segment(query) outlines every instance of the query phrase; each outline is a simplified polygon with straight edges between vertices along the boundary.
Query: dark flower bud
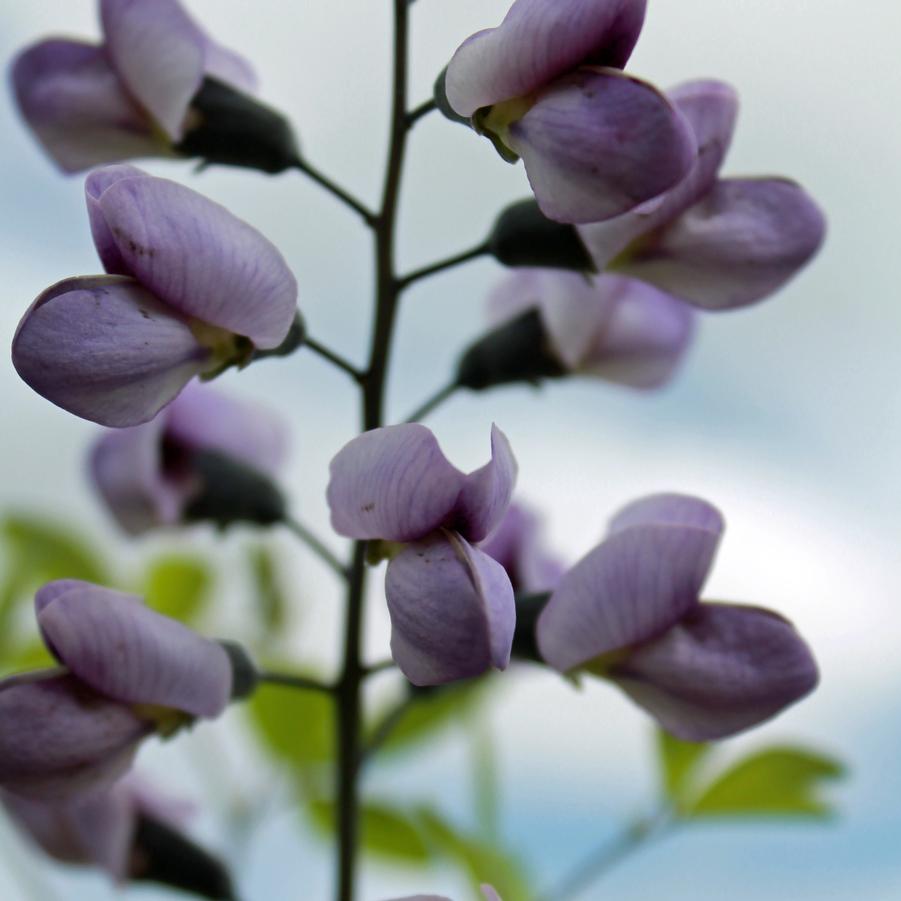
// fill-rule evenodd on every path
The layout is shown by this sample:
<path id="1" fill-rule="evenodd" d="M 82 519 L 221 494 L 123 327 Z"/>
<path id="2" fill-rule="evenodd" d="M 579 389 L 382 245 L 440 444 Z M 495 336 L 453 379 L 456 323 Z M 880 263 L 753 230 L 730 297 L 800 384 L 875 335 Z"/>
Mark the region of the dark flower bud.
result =
<path id="1" fill-rule="evenodd" d="M 286 514 L 286 501 L 280 490 L 270 477 L 230 456 L 210 449 L 191 452 L 190 469 L 199 482 L 199 488 L 185 509 L 184 518 L 188 521 L 211 521 L 223 528 L 236 522 L 250 522 L 262 525 L 271 525 L 282 521 Z"/>
<path id="2" fill-rule="evenodd" d="M 438 76 L 434 84 L 433 95 L 436 106 L 441 113 L 447 118 L 454 121 L 468 126 L 472 124 L 470 119 L 457 113 L 449 103 L 446 93 L 446 79 L 447 67 L 444 67 Z"/>
<path id="3" fill-rule="evenodd" d="M 290 355 L 304 344 L 306 337 L 306 329 L 303 317 L 297 312 L 294 320 L 284 340 L 276 347 L 268 350 L 254 349 L 250 362 L 270 357 L 285 357 Z"/>
<path id="4" fill-rule="evenodd" d="M 541 593 L 520 594 L 516 596 L 516 625 L 512 648 L 512 655 L 518 659 L 544 663 L 538 648 L 535 629 L 539 616 L 550 598 L 552 592 L 539 592 Z"/>
<path id="5" fill-rule="evenodd" d="M 191 104 L 191 110 L 198 122 L 190 124 L 181 141 L 175 145 L 175 150 L 185 156 L 200 157 L 206 162 L 251 168 L 272 174 L 276 174 L 294 166 L 298 158 L 297 144 L 290 124 L 281 114 L 250 96 L 207 75 Z"/>
<path id="6" fill-rule="evenodd" d="M 153 882 L 173 887 L 194 895 L 219 901 L 236 901 L 237 897 L 228 871 L 222 862 L 178 831 L 158 820 L 146 815 L 141 815 L 138 820 L 132 848 L 129 876 L 132 880 Z"/>
<path id="7" fill-rule="evenodd" d="M 534 199 L 527 199 L 510 205 L 498 216 L 488 241 L 489 251 L 498 261 L 507 266 L 520 266 L 554 268 L 595 272 L 595 266 L 579 234 L 573 225 L 556 222 L 548 218 L 542 213 Z"/>
<path id="8" fill-rule="evenodd" d="M 553 353 L 539 310 L 532 308 L 487 333 L 468 348 L 461 357 L 457 367 L 456 384 L 472 390 L 483 390 L 497 385 L 523 381 L 538 383 L 541 379 L 561 377 L 567 372 Z"/>
<path id="9" fill-rule="evenodd" d="M 246 649 L 239 643 L 227 640 L 222 640 L 218 642 L 228 655 L 232 670 L 232 682 L 231 699 L 235 701 L 242 700 L 253 694 L 259 681 L 259 673 L 257 668 Z"/>

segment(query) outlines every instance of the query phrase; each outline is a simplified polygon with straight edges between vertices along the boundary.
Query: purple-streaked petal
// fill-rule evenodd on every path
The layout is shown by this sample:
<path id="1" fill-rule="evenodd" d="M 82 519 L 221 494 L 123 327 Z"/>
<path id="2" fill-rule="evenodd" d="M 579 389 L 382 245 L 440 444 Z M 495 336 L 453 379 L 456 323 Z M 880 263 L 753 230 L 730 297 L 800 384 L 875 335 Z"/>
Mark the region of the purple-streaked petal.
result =
<path id="1" fill-rule="evenodd" d="M 189 385 L 165 411 L 165 429 L 166 439 L 188 449 L 218 451 L 267 474 L 276 475 L 285 462 L 288 444 L 287 430 L 282 420 L 265 407 L 222 393 L 202 383 L 196 382 Z"/>
<path id="2" fill-rule="evenodd" d="M 135 714 L 130 707 L 99 695 L 74 676 L 56 671 L 44 671 L 0 681 L 0 720 L 7 725 L 0 732 L 0 786 L 20 795 L 38 798 L 60 798 L 98 790 L 113 784 L 130 765 L 139 741 L 153 730 L 152 725 Z"/>
<path id="3" fill-rule="evenodd" d="M 817 666 L 807 646 L 789 622 L 769 611 L 758 608 L 723 604 L 702 604 L 662 636 L 639 648 L 610 669 L 610 676 L 637 703 L 653 715 L 665 730 L 686 741 L 709 741 L 727 737 L 769 719 L 810 692 L 818 682 Z"/>
<path id="4" fill-rule="evenodd" d="M 128 266 L 119 250 L 117 242 L 110 229 L 99 203 L 99 199 L 103 192 L 116 182 L 126 178 L 150 178 L 148 174 L 137 167 L 127 164 L 102 167 L 90 173 L 85 180 L 85 196 L 93 242 L 106 272 L 110 274 L 133 276 L 134 274 Z"/>
<path id="5" fill-rule="evenodd" d="M 12 66 L 11 79 L 17 103 L 23 116 L 51 158 L 66 172 L 78 172 L 100 164 L 136 157 L 169 155 L 168 147 L 152 130 L 144 114 L 123 89 L 102 47 L 76 41 L 53 39 L 34 44 L 18 55 Z"/>
<path id="6" fill-rule="evenodd" d="M 478 548 L 499 562 L 507 572 L 515 593 L 535 593 L 553 590 L 559 583 L 565 570 L 560 561 L 548 554 L 542 546 L 539 519 L 531 510 L 516 502 L 509 506 L 503 519 L 497 527 Z"/>
<path id="7" fill-rule="evenodd" d="M 492 459 L 485 465 L 466 476 L 456 504 L 453 527 L 469 541 L 476 542 L 483 540 L 498 524 L 506 511 L 515 485 L 518 467 L 507 437 L 496 425 L 492 425 L 491 436 Z"/>
<path id="8" fill-rule="evenodd" d="M 40 295 L 24 315 L 13 340 L 12 357 L 17 372 L 28 385 L 51 402 L 76 415 L 110 427 L 125 427 L 149 420 L 209 363 L 209 351 L 200 345 L 187 324 L 137 282 L 118 276 L 75 277 L 58 283 Z"/>
<path id="9" fill-rule="evenodd" d="M 447 520 L 453 510 L 466 477 L 447 460 L 430 430 L 420 424 L 403 424 L 369 431 L 352 440 L 331 461 L 327 495 L 333 527 L 339 534 L 358 539 L 382 539 L 392 541 L 413 541 L 424 537 Z"/>
<path id="10" fill-rule="evenodd" d="M 502 901 L 501 897 L 493 887 L 487 884 L 484 884 L 480 887 L 486 901 Z"/>
<path id="11" fill-rule="evenodd" d="M 630 243 L 670 222 L 712 188 L 732 139 L 738 111 L 738 96 L 731 86 L 720 81 L 705 80 L 686 83 L 668 91 L 667 96 L 690 124 L 697 146 L 697 155 L 688 174 L 667 192 L 621 215 L 608 220 L 579 226 L 578 231 L 599 270 L 603 271 L 617 256 L 627 250 Z"/>
<path id="12" fill-rule="evenodd" d="M 608 530 L 611 534 L 634 526 L 653 525 L 669 525 L 699 528 L 721 536 L 725 528 L 725 523 L 722 513 L 710 503 L 696 497 L 674 493 L 661 493 L 644 497 L 630 503 L 617 512 L 611 519 Z"/>
<path id="13" fill-rule="evenodd" d="M 423 541 L 411 545 L 390 561 L 386 576 L 386 595 L 392 623 L 391 653 L 405 676 L 415 685 L 435 685 L 475 676 L 492 668 L 505 669 L 509 662 L 515 619 L 515 606 L 512 588 L 503 567 L 483 552 L 471 546 L 455 532 L 440 532 Z"/>
<path id="14" fill-rule="evenodd" d="M 613 382 L 643 389 L 659 388 L 672 378 L 682 361 L 695 333 L 696 312 L 681 300 L 636 280 L 602 275 L 595 282 L 596 289 L 608 310 L 607 320 L 576 369 L 579 373 L 594 375 Z"/>
<path id="15" fill-rule="evenodd" d="M 651 283 L 697 306 L 713 310 L 735 308 L 756 302 L 773 293 L 793 277 L 817 253 L 825 233 L 825 221 L 819 208 L 800 186 L 788 180 L 759 178 L 720 180 L 700 201 L 625 257 L 618 270 Z"/>
<path id="16" fill-rule="evenodd" d="M 65 592 L 43 607 L 38 616 L 38 622 L 48 646 L 66 667 L 97 692 L 121 702 L 171 708 L 204 717 L 217 717 L 229 702 L 232 684 L 232 672 L 227 653 L 219 644 L 201 637 L 180 623 L 148 609 L 139 598 L 99 586 L 86 584 Z"/>
<path id="17" fill-rule="evenodd" d="M 637 40 L 644 20 L 646 0 L 516 0 L 500 26 L 475 33 L 459 47 L 447 68 L 446 89 L 449 104 L 459 115 L 470 117 L 479 109 L 536 92 L 551 81 L 583 65 L 595 65 L 623 68 Z"/>
<path id="18" fill-rule="evenodd" d="M 135 828 L 134 806 L 129 790 L 121 781 L 109 790 L 60 801 L 38 801 L 0 790 L 0 800 L 16 822 L 46 854 L 62 862 L 99 866 L 117 880 L 123 880 L 127 874 L 127 865 Z"/>
<path id="19" fill-rule="evenodd" d="M 97 440 L 90 453 L 89 467 L 92 480 L 117 522 L 128 534 L 136 535 L 158 526 L 178 523 L 184 506 L 190 498 L 193 486 L 189 480 L 168 478 L 163 467 L 163 431 L 168 409 L 149 422 L 135 427 L 108 431 Z"/>
<path id="20" fill-rule="evenodd" d="M 542 93 L 524 116 L 511 124 L 503 141 L 522 158 L 537 201 L 543 213 L 553 220 L 572 223 L 594 222 L 620 215 L 669 189 L 688 174 L 696 156 L 696 145 L 689 123 L 670 101 L 652 86 L 612 69 L 590 68 L 560 80 Z"/>
<path id="21" fill-rule="evenodd" d="M 561 672 L 568 672 L 611 652 L 618 652 L 654 637 L 673 625 L 698 604 L 698 596 L 714 558 L 719 536 L 703 529 L 670 525 L 642 525 L 615 533 L 587 555 L 566 574 L 539 617 L 536 634 L 542 658 Z"/>
<path id="22" fill-rule="evenodd" d="M 181 313 L 250 339 L 258 347 L 266 349 L 278 346 L 287 335 L 296 314 L 297 282 L 279 251 L 253 227 L 239 219 L 223 207 L 188 188 L 166 179 L 138 175 L 118 179 L 99 195 L 97 202 L 126 266 L 145 287 Z"/>

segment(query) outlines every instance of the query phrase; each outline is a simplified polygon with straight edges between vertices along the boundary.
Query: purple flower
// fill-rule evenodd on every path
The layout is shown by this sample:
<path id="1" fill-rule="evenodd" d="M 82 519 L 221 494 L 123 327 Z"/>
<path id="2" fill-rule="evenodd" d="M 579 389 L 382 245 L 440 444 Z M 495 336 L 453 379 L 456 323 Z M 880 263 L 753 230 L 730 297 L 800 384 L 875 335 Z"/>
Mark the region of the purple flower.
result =
<path id="1" fill-rule="evenodd" d="M 78 172 L 100 164 L 145 156 L 172 156 L 178 144 L 203 113 L 190 109 L 205 80 L 210 78 L 239 92 L 254 92 L 257 79 L 248 61 L 211 40 L 175 0 L 100 0 L 100 14 L 104 43 L 99 45 L 67 39 L 44 40 L 26 49 L 16 59 L 12 68 L 12 81 L 16 99 L 22 114 L 49 155 L 66 172 Z"/>
<path id="2" fill-rule="evenodd" d="M 274 349 L 286 338 L 294 320 L 298 285 L 278 250 L 261 234 L 217 204 L 170 180 L 152 177 L 132 166 L 120 165 L 94 171 L 86 180 L 86 195 L 93 238 L 107 275 L 68 278 L 43 292 L 23 316 L 13 340 L 13 362 L 21 377 L 37 392 L 73 414 L 113 427 L 132 426 L 152 419 L 196 375 L 211 377 L 231 365 L 245 365 L 256 349 Z"/>
<path id="3" fill-rule="evenodd" d="M 276 475 L 285 458 L 287 436 L 280 420 L 263 408 L 245 403 L 200 384 L 189 384 L 179 396 L 150 422 L 129 428 L 106 431 L 91 450 L 90 469 L 94 483 L 119 525 L 130 534 L 136 535 L 156 527 L 179 524 L 191 518 L 192 507 L 210 495 L 205 462 L 219 456 L 268 477 Z M 256 498 L 253 510 L 224 510 L 223 514 L 257 512 L 256 522 L 269 511 L 269 503 L 264 510 L 259 502 L 272 500 L 268 496 Z"/>
<path id="4" fill-rule="evenodd" d="M 528 594 L 551 591 L 559 582 L 565 570 L 560 562 L 545 551 L 541 539 L 541 525 L 536 513 L 519 503 L 511 503 L 504 517 L 488 538 L 479 545 L 479 549 L 500 563 L 506 571 L 516 594 Z"/>
<path id="5" fill-rule="evenodd" d="M 449 901 L 451 900 L 444 896 L 428 895 L 415 895 L 397 899 L 393 901 Z M 502 901 L 498 893 L 489 885 L 485 884 L 480 887 L 486 901 Z"/>
<path id="6" fill-rule="evenodd" d="M 513 592 L 504 567 L 472 544 L 485 539 L 501 520 L 507 508 L 516 476 L 516 464 L 505 435 L 495 426 L 491 431 L 492 458 L 486 465 L 466 475 L 449 463 L 431 432 L 420 424 L 406 424 L 372 430 L 351 441 L 333 458 L 327 495 L 334 529 L 345 537 L 405 544 L 389 561 L 386 577 L 386 595 L 392 623 L 391 652 L 402 671 L 415 685 L 433 685 L 473 676 L 495 667 L 502 670 L 508 665 L 515 620 Z"/>
<path id="7" fill-rule="evenodd" d="M 561 672 L 589 671 L 610 679 L 656 718 L 664 729 L 685 740 L 700 741 L 722 738 L 763 722 L 813 690 L 819 677 L 811 652 L 789 622 L 775 613 L 757 607 L 699 602 L 699 595 L 714 557 L 724 525 L 720 512 L 700 499 L 677 495 L 656 495 L 632 503 L 613 518 L 607 538 L 569 571 L 550 598 L 537 623 L 537 644 L 543 658 Z"/>
<path id="8" fill-rule="evenodd" d="M 74 579 L 48 583 L 35 594 L 37 620 L 45 643 L 61 667 L 11 677 L 0 682 L 0 787 L 27 797 L 50 799 L 97 791 L 112 785 L 129 767 L 141 740 L 153 733 L 170 734 L 197 717 L 214 718 L 222 712 L 232 696 L 232 662 L 223 646 L 201 637 L 179 623 L 145 607 L 139 598 Z"/>
<path id="9" fill-rule="evenodd" d="M 796 183 L 780 178 L 719 179 L 718 174 L 730 144 L 737 114 L 738 102 L 732 87 L 717 81 L 695 81 L 670 90 L 669 98 L 693 126 L 699 153 L 690 173 L 663 196 L 613 219 L 579 227 L 578 231 L 600 271 L 607 268 L 638 278 L 696 305 L 710 309 L 726 309 L 753 303 L 776 291 L 810 260 L 822 243 L 825 229 L 824 217 L 814 202 Z"/>
<path id="10" fill-rule="evenodd" d="M 522 159 L 538 203 L 547 217 L 564 222 L 593 222 L 616 216 L 672 187 L 689 172 L 696 150 L 691 130 L 681 113 L 654 87 L 621 72 L 638 38 L 645 17 L 645 0 L 516 0 L 500 26 L 473 34 L 458 49 L 447 68 L 444 83 L 447 104 L 458 116 L 471 118 L 474 129 L 488 136 L 506 160 Z"/>
<path id="11" fill-rule="evenodd" d="M 512 271 L 494 289 L 488 300 L 489 318 L 494 322 L 508 322 L 530 310 L 536 310 L 540 327 L 540 350 L 555 362 L 560 372 L 588 375 L 637 388 L 655 388 L 667 382 L 674 374 L 694 336 L 695 314 L 687 305 L 655 288 L 629 278 L 610 276 L 589 277 L 561 270 L 524 268 Z"/>

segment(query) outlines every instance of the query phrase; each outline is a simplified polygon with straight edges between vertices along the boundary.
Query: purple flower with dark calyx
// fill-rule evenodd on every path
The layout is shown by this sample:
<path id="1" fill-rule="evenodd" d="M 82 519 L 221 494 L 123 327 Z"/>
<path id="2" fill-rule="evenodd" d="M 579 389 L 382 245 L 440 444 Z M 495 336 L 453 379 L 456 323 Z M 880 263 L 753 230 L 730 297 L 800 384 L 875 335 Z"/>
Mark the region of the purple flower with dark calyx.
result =
<path id="1" fill-rule="evenodd" d="M 679 111 L 654 87 L 621 72 L 639 36 L 645 13 L 646 0 L 516 0 L 500 26 L 473 34 L 457 50 L 438 85 L 438 105 L 461 118 L 469 118 L 477 131 L 487 135 L 506 160 L 522 159 L 538 203 L 547 217 L 564 222 L 593 222 L 616 216 L 672 187 L 689 171 L 696 150 L 691 130 Z"/>
<path id="2" fill-rule="evenodd" d="M 737 95 L 729 85 L 714 81 L 696 81 L 668 91 L 670 99 L 692 125 L 699 151 L 691 173 L 662 196 L 608 221 L 579 226 L 578 231 L 599 270 L 608 269 L 643 280 L 700 307 L 717 310 L 743 306 L 766 298 L 793 277 L 817 252 L 825 234 L 825 222 L 820 209 L 798 184 L 782 178 L 719 178 L 719 172 L 732 138 L 738 107 Z"/>
<path id="3" fill-rule="evenodd" d="M 253 99 L 257 79 L 248 61 L 213 41 L 175 0 L 100 0 L 100 16 L 104 41 L 102 45 L 67 39 L 46 39 L 22 51 L 13 64 L 11 75 L 18 108 L 46 151 L 64 172 L 79 172 L 100 164 L 150 156 L 200 156 L 210 162 L 249 166 L 269 172 L 279 172 L 296 162 L 297 153 L 290 127 L 280 115 Z"/>
<path id="4" fill-rule="evenodd" d="M 16 824 L 49 856 L 64 863 L 96 867 L 105 871 L 120 885 L 128 881 L 156 881 L 214 899 L 235 898 L 227 870 L 221 863 L 193 842 L 183 831 L 191 806 L 162 796 L 142 781 L 128 775 L 107 790 L 62 800 L 48 801 L 25 798 L 0 789 L 0 802 Z M 164 852 L 169 859 L 160 859 Z"/>
<path id="5" fill-rule="evenodd" d="M 108 431 L 95 443 L 90 456 L 90 471 L 95 485 L 120 527 L 134 536 L 157 527 L 210 518 L 223 525 L 239 520 L 268 524 L 279 521 L 285 513 L 285 501 L 272 480 L 284 462 L 288 439 L 281 421 L 259 405 L 242 402 L 202 384 L 191 384 L 152 420 L 139 426 Z M 224 479 L 216 478 L 216 467 L 227 470 Z"/>
<path id="6" fill-rule="evenodd" d="M 719 511 L 700 499 L 673 494 L 649 496 L 626 507 L 612 520 L 607 538 L 569 571 L 552 594 L 537 622 L 537 645 L 544 660 L 562 673 L 592 672 L 612 680 L 672 734 L 687 741 L 707 741 L 732 735 L 769 719 L 810 692 L 818 681 L 817 667 L 809 649 L 790 623 L 774 612 L 755 607 L 720 603 L 701 603 L 699 597 L 725 525 Z"/>
<path id="7" fill-rule="evenodd" d="M 156 732 L 169 736 L 198 717 L 213 718 L 222 713 L 236 689 L 231 653 L 218 643 L 202 638 L 181 624 L 146 607 L 138 597 L 76 580 L 62 580 L 45 584 L 35 596 L 37 620 L 45 643 L 61 667 L 15 676 L 0 682 L 0 787 L 23 796 L 44 799 L 63 798 L 104 789 L 119 779 L 130 765 L 141 740 Z"/>
<path id="8" fill-rule="evenodd" d="M 392 623 L 391 651 L 402 672 L 414 685 L 436 685 L 477 675 L 491 668 L 504 669 L 508 665 L 515 620 L 513 592 L 504 567 L 472 544 L 484 540 L 501 520 L 507 508 L 516 476 L 516 463 L 505 435 L 495 426 L 491 431 L 492 460 L 467 476 L 447 461 L 431 431 L 416 423 L 370 430 L 347 444 L 332 460 L 327 494 L 334 530 L 347 537 L 406 545 L 391 557 L 386 574 L 386 595 Z"/>
<path id="9" fill-rule="evenodd" d="M 462 355 L 457 372 L 457 384 L 478 391 L 505 383 L 523 381 L 533 382 L 572 374 L 593 376 L 634 388 L 649 389 L 664 385 L 675 373 L 694 335 L 696 313 L 683 302 L 649 285 L 619 276 L 590 277 L 562 270 L 521 268 L 509 274 L 494 290 L 488 300 L 489 319 L 498 326 L 474 344 Z"/>
<path id="10" fill-rule="evenodd" d="M 196 375 L 209 379 L 231 365 L 246 365 L 257 350 L 275 350 L 291 333 L 296 313 L 297 284 L 279 251 L 261 234 L 217 204 L 172 181 L 150 176 L 135 167 L 123 165 L 97 170 L 86 179 L 86 194 L 93 239 L 107 275 L 69 278 L 41 293 L 23 317 L 13 340 L 13 362 L 22 379 L 48 400 L 76 415 L 113 427 L 133 426 L 152 419 Z"/>

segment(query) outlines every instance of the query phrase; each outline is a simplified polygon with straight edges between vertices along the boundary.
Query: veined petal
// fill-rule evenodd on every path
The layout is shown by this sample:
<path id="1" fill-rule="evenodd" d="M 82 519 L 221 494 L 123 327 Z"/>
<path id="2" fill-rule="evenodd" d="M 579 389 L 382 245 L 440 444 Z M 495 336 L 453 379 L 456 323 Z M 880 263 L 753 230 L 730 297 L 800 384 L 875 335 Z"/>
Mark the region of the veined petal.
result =
<path id="1" fill-rule="evenodd" d="M 555 221 L 575 223 L 595 222 L 617 216 L 666 191 L 688 174 L 696 156 L 696 146 L 689 123 L 664 95 L 651 86 L 614 69 L 587 68 L 559 80 L 543 91 L 525 115 L 510 125 L 505 141 L 521 157 L 541 211 Z"/>
<path id="2" fill-rule="evenodd" d="M 69 173 L 81 171 L 100 164 L 136 157 L 170 155 L 167 145 L 154 135 L 146 116 L 123 89 L 116 74 L 110 66 L 103 48 L 78 41 L 53 39 L 33 45 L 21 52 L 13 63 L 11 77 L 16 100 L 23 116 L 47 152 L 60 168 Z"/>
<path id="3" fill-rule="evenodd" d="M 481 541 L 497 526 L 507 509 L 516 481 L 518 467 L 507 437 L 496 425 L 492 425 L 491 436 L 492 457 L 488 463 L 466 476 L 454 512 L 454 528 L 469 541 Z"/>
<path id="4" fill-rule="evenodd" d="M 609 524 L 609 533 L 615 533 L 634 526 L 659 525 L 687 526 L 706 530 L 720 537 L 725 529 L 725 521 L 721 512 L 711 504 L 697 497 L 675 493 L 660 493 L 641 498 L 625 506 L 614 515 Z"/>
<path id="5" fill-rule="evenodd" d="M 754 303 L 773 293 L 795 275 L 817 253 L 825 233 L 825 221 L 814 201 L 795 182 L 779 179 L 730 179 L 717 182 L 704 198 L 677 218 L 673 223 L 641 244 L 617 269 L 622 272 L 651 283 L 695 305 L 708 309 L 728 309 Z"/>
<path id="6" fill-rule="evenodd" d="M 418 424 L 402 424 L 369 431 L 352 440 L 331 461 L 327 495 L 333 527 L 339 534 L 358 539 L 382 539 L 390 541 L 413 541 L 424 537 L 447 520 L 453 510 L 464 484 L 465 476 L 447 461 L 430 429 Z"/>
<path id="7" fill-rule="evenodd" d="M 642 646 L 611 668 L 610 676 L 636 702 L 657 719 L 665 730 L 686 741 L 709 741 L 727 737 L 769 719 L 810 692 L 818 682 L 817 666 L 807 646 L 789 622 L 769 611 L 753 607 L 719 604 L 703 604 L 662 636 Z"/>
<path id="8" fill-rule="evenodd" d="M 568 672 L 613 651 L 621 651 L 658 635 L 676 623 L 698 604 L 698 596 L 713 560 L 719 537 L 708 530 L 674 525 L 642 525 L 620 531 L 610 536 L 567 573 L 538 618 L 536 635 L 542 657 L 560 672 Z"/>
<path id="9" fill-rule="evenodd" d="M 177 395 L 187 382 L 208 365 L 209 351 L 200 345 L 187 324 L 137 282 L 118 276 L 75 277 L 58 283 L 40 295 L 24 315 L 13 340 L 12 357 L 17 372 L 29 386 L 56 405 L 83 418 L 114 427 L 130 426 L 149 420 Z"/>
<path id="10" fill-rule="evenodd" d="M 386 595 L 392 623 L 391 647 L 394 658 L 404 675 L 415 685 L 437 685 L 477 675 L 491 668 L 505 669 L 508 664 L 515 622 L 515 606 L 512 588 L 503 567 L 481 551 L 472 547 L 456 533 L 438 532 L 423 541 L 411 545 L 390 561 L 386 576 Z"/>
<path id="11" fill-rule="evenodd" d="M 67 863 L 95 865 L 105 870 L 117 881 L 126 878 L 128 857 L 134 833 L 135 819 L 134 806 L 128 790 L 121 781 L 108 790 L 60 801 L 41 801 L 20 796 L 0 790 L 0 801 L 18 825 L 51 857 Z"/>
<path id="12" fill-rule="evenodd" d="M 670 222 L 708 192 L 713 185 L 731 142 L 738 111 L 738 97 L 733 88 L 725 82 L 702 80 L 687 83 L 667 91 L 667 97 L 690 124 L 697 146 L 697 155 L 688 174 L 674 186 L 663 194 L 621 215 L 605 221 L 585 224 L 578 227 L 578 232 L 599 270 L 604 269 L 634 241 Z"/>
<path id="13" fill-rule="evenodd" d="M 576 368 L 579 373 L 595 375 L 613 382 L 643 389 L 659 388 L 674 375 L 694 337 L 697 313 L 684 302 L 651 286 L 632 279 L 601 275 L 594 284 L 600 299 L 604 299 L 608 314 L 604 324 Z"/>
<path id="14" fill-rule="evenodd" d="M 516 0 L 500 26 L 475 33 L 459 47 L 447 68 L 446 90 L 449 103 L 458 114 L 469 117 L 478 109 L 535 92 L 551 81 L 583 65 L 597 65 L 623 68 L 637 40 L 644 20 L 646 0 Z"/>
<path id="15" fill-rule="evenodd" d="M 97 202 L 126 266 L 141 283 L 167 304 L 186 315 L 250 339 L 258 348 L 275 348 L 286 337 L 296 314 L 297 282 L 279 251 L 259 232 L 220 205 L 173 181 L 148 176 L 118 179 L 99 195 Z"/>
<path id="16" fill-rule="evenodd" d="M 114 783 L 130 765 L 139 741 L 152 731 L 152 725 L 141 719 L 127 706 L 97 694 L 74 676 L 56 671 L 44 671 L 0 681 L 0 720 L 16 727 L 0 729 L 0 785 L 14 793 L 34 798 L 61 798 L 104 788 Z"/>
<path id="17" fill-rule="evenodd" d="M 85 196 L 93 242 L 106 272 L 110 274 L 134 276 L 119 250 L 117 242 L 110 229 L 99 203 L 99 198 L 108 187 L 125 178 L 151 178 L 145 171 L 129 164 L 121 164 L 113 166 L 106 166 L 90 173 L 85 180 Z"/>
<path id="18" fill-rule="evenodd" d="M 220 645 L 201 637 L 180 623 L 148 609 L 139 598 L 99 586 L 85 584 L 64 592 L 45 605 L 38 599 L 38 622 L 49 648 L 71 672 L 97 692 L 124 703 L 161 706 L 204 717 L 217 717 L 229 702 L 232 683 L 232 671 L 227 654 Z"/>
<path id="19" fill-rule="evenodd" d="M 491 886 L 487 884 L 484 884 L 480 887 L 486 901 L 502 901 L 502 900 L 496 890 Z"/>

